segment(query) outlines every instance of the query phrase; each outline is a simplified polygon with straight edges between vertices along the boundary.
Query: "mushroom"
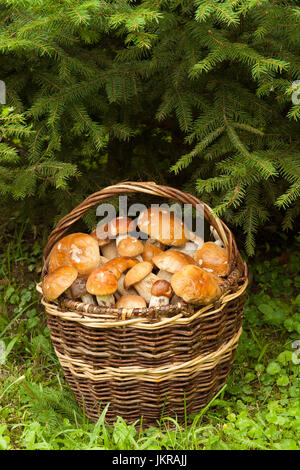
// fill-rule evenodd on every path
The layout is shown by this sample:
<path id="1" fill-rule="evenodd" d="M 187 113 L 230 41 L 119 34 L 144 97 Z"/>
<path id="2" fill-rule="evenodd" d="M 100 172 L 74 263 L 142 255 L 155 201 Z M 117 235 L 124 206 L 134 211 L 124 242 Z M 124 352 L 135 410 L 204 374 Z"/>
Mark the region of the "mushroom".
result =
<path id="1" fill-rule="evenodd" d="M 144 299 L 140 296 L 136 295 L 122 295 L 118 300 L 115 307 L 120 308 L 130 309 L 139 308 L 144 308 L 146 307 L 146 303 Z"/>
<path id="2" fill-rule="evenodd" d="M 136 295 L 136 291 L 132 288 L 126 289 L 124 285 L 125 274 L 123 272 L 118 280 L 118 292 L 122 295 Z"/>
<path id="3" fill-rule="evenodd" d="M 181 247 L 177 247 L 176 250 L 177 251 L 188 255 L 192 257 L 193 257 L 196 251 L 199 247 L 199 245 L 194 242 L 188 241 Z"/>
<path id="4" fill-rule="evenodd" d="M 110 260 L 114 258 L 118 257 L 118 251 L 116 245 L 116 241 L 114 240 L 109 240 L 111 241 L 107 244 L 101 247 L 101 252 L 104 257 L 108 259 L 106 260 Z"/>
<path id="5" fill-rule="evenodd" d="M 78 276 L 74 281 L 70 287 L 69 290 L 71 297 L 74 299 L 80 298 L 83 295 L 87 293 L 86 287 L 86 283 L 87 279 L 84 277 L 80 277 Z"/>
<path id="6" fill-rule="evenodd" d="M 146 238 L 146 244 L 158 247 L 159 248 L 163 251 L 165 249 L 166 245 L 163 244 L 157 240 L 156 240 L 152 238 L 148 238 L 147 240 Z"/>
<path id="7" fill-rule="evenodd" d="M 214 276 L 195 265 L 187 265 L 173 275 L 171 281 L 172 288 L 177 296 L 182 297 L 185 302 L 198 305 L 203 304 L 208 304 L 213 302 L 219 298 L 221 294 L 221 290 Z"/>
<path id="8" fill-rule="evenodd" d="M 100 266 L 97 267 L 100 267 L 109 261 L 109 259 L 105 257 L 100 255 Z"/>
<path id="9" fill-rule="evenodd" d="M 214 243 L 218 246 L 224 247 L 223 241 L 221 239 L 216 229 L 212 226 L 210 226 L 210 231 L 215 240 Z"/>
<path id="10" fill-rule="evenodd" d="M 72 284 L 70 288 L 69 287 L 69 292 L 72 299 L 78 299 L 80 298 L 84 303 L 95 304 L 94 298 L 88 292 L 87 294 L 86 286 L 87 278 L 78 276 Z"/>
<path id="11" fill-rule="evenodd" d="M 165 280 L 169 282 L 170 282 L 172 277 L 172 273 L 169 272 L 165 270 L 159 270 L 157 274 L 157 277 L 160 279 Z"/>
<path id="12" fill-rule="evenodd" d="M 133 229 L 133 221 L 131 218 L 125 217 L 121 216 L 123 217 L 118 217 L 114 219 L 110 222 L 108 224 L 108 234 L 110 238 L 116 237 L 116 246 L 118 247 L 119 242 L 123 239 L 128 237 L 128 235 L 129 231 Z"/>
<path id="13" fill-rule="evenodd" d="M 142 254 L 144 250 L 144 246 L 142 242 L 136 238 L 131 237 L 127 237 L 121 240 L 120 240 L 117 246 L 117 250 L 120 256 L 128 256 L 133 258 L 137 257 Z"/>
<path id="14" fill-rule="evenodd" d="M 107 223 L 105 223 L 97 226 L 97 228 L 92 231 L 90 235 L 91 236 L 98 242 L 98 246 L 101 247 L 102 247 L 110 243 L 110 241 L 107 230 Z"/>
<path id="15" fill-rule="evenodd" d="M 111 260 L 110 260 L 101 267 L 104 271 L 105 270 L 109 271 L 115 275 L 117 279 L 119 279 L 122 273 L 127 270 L 131 268 L 136 264 L 140 262 L 139 261 L 133 258 L 125 257 L 118 257 Z"/>
<path id="16" fill-rule="evenodd" d="M 117 289 L 118 283 L 116 276 L 110 271 L 106 270 L 101 267 L 101 268 L 94 270 L 90 275 L 87 280 L 86 288 L 88 293 L 96 296 L 99 305 L 109 307 L 115 303 L 115 300 L 113 295 Z"/>
<path id="17" fill-rule="evenodd" d="M 127 272 L 125 276 L 124 285 L 126 289 L 134 285 L 135 288 L 140 295 L 145 299 L 148 304 L 151 298 L 151 289 L 154 282 L 158 279 L 156 275 L 152 273 L 153 264 L 149 262 L 145 261 L 139 263 L 134 266 Z"/>
<path id="18" fill-rule="evenodd" d="M 98 243 L 94 238 L 87 234 L 83 233 L 74 233 L 63 238 L 55 244 L 51 251 L 49 259 L 49 272 L 52 272 L 62 266 L 72 266 L 82 275 L 88 275 L 95 269 L 99 267 L 100 263 L 100 256 Z"/>
<path id="19" fill-rule="evenodd" d="M 97 305 L 97 304 L 94 298 L 91 294 L 87 293 L 81 296 L 81 298 L 82 302 L 87 304 L 96 305 Z"/>
<path id="20" fill-rule="evenodd" d="M 172 294 L 172 289 L 171 285 L 168 281 L 162 280 L 157 280 L 157 281 L 153 283 L 151 290 L 151 296 L 149 304 L 149 307 L 156 307 L 169 304 L 169 301 Z"/>
<path id="21" fill-rule="evenodd" d="M 195 243 L 198 247 L 199 248 L 203 245 L 204 241 L 203 237 L 200 236 L 196 233 L 188 229 L 187 228 L 186 233 L 187 239 L 191 242 Z"/>
<path id="22" fill-rule="evenodd" d="M 171 249 L 153 257 L 153 263 L 161 270 L 166 271 L 170 273 L 174 273 L 180 270 L 184 265 L 191 264 L 196 264 L 193 258 L 181 252 Z"/>
<path id="23" fill-rule="evenodd" d="M 209 272 L 214 273 L 219 276 L 226 276 L 228 269 L 228 259 L 227 250 L 217 245 L 213 242 L 207 242 L 202 245 L 202 247 L 195 252 L 194 258 L 201 268 Z"/>
<path id="24" fill-rule="evenodd" d="M 175 294 L 175 295 L 172 296 L 170 300 L 170 304 L 173 305 L 180 303 L 182 304 L 186 304 L 186 303 L 182 298 Z"/>
<path id="25" fill-rule="evenodd" d="M 55 300 L 73 284 L 78 275 L 77 271 L 74 267 L 70 266 L 61 266 L 55 270 L 44 277 L 42 284 L 42 289 L 44 297 L 47 301 L 51 301 Z"/>
<path id="26" fill-rule="evenodd" d="M 176 251 L 179 251 L 184 253 L 192 257 L 193 257 L 196 250 L 200 248 L 203 244 L 204 242 L 203 238 L 198 235 L 186 227 L 185 233 L 187 240 L 187 241 L 184 245 L 180 247 L 176 247 Z"/>
<path id="27" fill-rule="evenodd" d="M 178 246 L 182 246 L 186 243 L 187 239 L 185 235 L 185 227 L 182 221 L 175 217 L 173 212 L 163 209 L 157 207 L 153 207 L 141 212 L 138 218 L 138 226 L 140 230 L 148 234 L 152 238 L 160 242 L 165 245 Z"/>
<path id="28" fill-rule="evenodd" d="M 145 261 L 152 262 L 152 258 L 162 253 L 163 251 L 163 250 L 154 244 L 150 243 L 147 241 L 145 245 L 142 253 L 142 257 L 143 261 Z"/>

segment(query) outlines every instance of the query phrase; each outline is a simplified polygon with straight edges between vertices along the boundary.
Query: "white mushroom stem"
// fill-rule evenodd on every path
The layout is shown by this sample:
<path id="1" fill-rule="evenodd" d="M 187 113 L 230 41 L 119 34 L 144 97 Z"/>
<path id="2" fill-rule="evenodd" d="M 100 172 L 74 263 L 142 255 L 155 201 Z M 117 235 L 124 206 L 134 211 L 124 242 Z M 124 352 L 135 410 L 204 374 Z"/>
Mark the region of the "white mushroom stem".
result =
<path id="1" fill-rule="evenodd" d="M 136 291 L 132 288 L 126 289 L 124 286 L 124 284 L 125 274 L 121 274 L 121 275 L 118 281 L 118 292 L 122 295 L 136 295 Z"/>
<path id="2" fill-rule="evenodd" d="M 173 251 L 178 251 L 193 257 L 194 254 L 199 247 L 199 245 L 198 244 L 194 242 L 188 241 L 181 247 L 175 247 L 177 248 Z"/>
<path id="3" fill-rule="evenodd" d="M 87 293 L 81 296 L 82 303 L 83 302 L 87 304 L 97 305 L 96 304 L 96 303 L 93 296 L 91 294 Z"/>
<path id="4" fill-rule="evenodd" d="M 215 240 L 215 242 L 214 243 L 219 246 L 223 247 L 224 246 L 223 242 L 220 237 L 216 229 L 212 226 L 210 226 L 210 231 Z"/>
<path id="5" fill-rule="evenodd" d="M 150 307 L 155 307 L 167 305 L 169 304 L 169 297 L 163 296 L 158 296 L 152 295 L 150 299 L 149 306 Z"/>
<path id="6" fill-rule="evenodd" d="M 115 240 L 113 240 L 108 243 L 108 244 L 101 247 L 101 251 L 103 255 L 103 257 L 107 258 L 107 260 L 110 260 L 119 256 L 118 253 Z"/>
<path id="7" fill-rule="evenodd" d="M 147 303 L 149 304 L 151 297 L 151 291 L 153 283 L 157 281 L 159 279 L 158 278 L 155 274 L 151 272 L 143 279 L 137 283 L 134 284 L 134 286 L 139 295 L 144 298 Z"/>
<path id="8" fill-rule="evenodd" d="M 111 294 L 112 295 L 96 296 L 97 301 L 99 306 L 108 307 L 112 306 L 115 302 L 114 296 Z"/>
<path id="9" fill-rule="evenodd" d="M 158 274 L 157 272 L 157 277 L 160 279 L 166 280 L 166 281 L 170 282 L 172 277 L 172 273 L 170 273 L 167 271 L 163 270 L 159 270 Z"/>
<path id="10" fill-rule="evenodd" d="M 187 231 L 186 236 L 188 240 L 187 244 L 189 242 L 193 243 L 197 245 L 197 249 L 201 248 L 204 243 L 204 239 L 203 238 L 192 231 L 187 229 Z M 185 246 L 181 247 L 184 248 L 184 247 Z M 187 254 L 189 254 L 188 252 Z"/>

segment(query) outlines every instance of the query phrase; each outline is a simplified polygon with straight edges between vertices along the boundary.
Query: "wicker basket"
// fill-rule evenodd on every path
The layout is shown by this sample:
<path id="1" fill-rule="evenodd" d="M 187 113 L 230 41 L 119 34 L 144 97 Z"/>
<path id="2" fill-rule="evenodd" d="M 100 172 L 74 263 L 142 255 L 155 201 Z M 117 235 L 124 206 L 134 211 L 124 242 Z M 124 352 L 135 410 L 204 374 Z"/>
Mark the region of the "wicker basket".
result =
<path id="1" fill-rule="evenodd" d="M 193 307 L 179 304 L 160 308 L 126 310 L 93 306 L 67 299 L 62 300 L 59 305 L 41 300 L 45 307 L 53 345 L 67 380 L 80 405 L 84 404 L 85 414 L 95 422 L 105 406 L 109 402 L 106 418 L 111 422 L 121 415 L 128 422 L 132 422 L 143 416 L 143 423 L 147 425 L 154 424 L 163 416 L 172 416 L 181 419 L 187 414 L 194 414 L 207 404 L 224 384 L 230 370 L 241 332 L 241 324 L 247 280 L 246 264 L 242 261 L 232 233 L 220 219 L 216 219 L 207 205 L 203 203 L 205 218 L 217 231 L 229 253 L 228 274 L 222 285 L 222 296 L 215 304 L 206 306 L 198 310 Z M 53 246 L 73 224 L 90 209 L 104 200 L 117 195 L 134 192 L 159 196 L 195 206 L 201 202 L 193 196 L 173 188 L 149 183 L 126 182 L 105 188 L 91 195 L 60 221 L 50 236 L 44 254 L 42 277 L 46 274 L 49 254 Z"/>

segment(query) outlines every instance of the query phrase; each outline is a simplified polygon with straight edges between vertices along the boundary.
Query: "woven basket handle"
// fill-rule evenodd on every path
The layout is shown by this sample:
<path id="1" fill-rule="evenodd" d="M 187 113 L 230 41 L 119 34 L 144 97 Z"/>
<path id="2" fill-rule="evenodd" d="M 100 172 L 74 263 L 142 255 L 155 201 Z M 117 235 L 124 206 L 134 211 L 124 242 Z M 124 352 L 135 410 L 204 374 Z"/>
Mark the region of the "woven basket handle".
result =
<path id="1" fill-rule="evenodd" d="M 47 244 L 44 250 L 43 259 L 43 267 L 42 276 L 44 276 L 47 270 L 48 258 L 51 251 L 54 245 L 63 235 L 69 228 L 92 208 L 101 202 L 112 197 L 126 193 L 145 193 L 178 201 L 184 204 L 190 204 L 196 209 L 197 204 L 201 204 L 204 209 L 204 217 L 216 230 L 228 251 L 229 262 L 228 263 L 228 270 L 231 272 L 232 262 L 238 254 L 238 252 L 234 238 L 230 230 L 221 219 L 214 216 L 210 207 L 192 195 L 171 187 L 158 185 L 153 182 L 125 182 L 110 186 L 94 193 L 89 196 L 69 213 L 60 220 L 55 228 L 50 234 Z"/>

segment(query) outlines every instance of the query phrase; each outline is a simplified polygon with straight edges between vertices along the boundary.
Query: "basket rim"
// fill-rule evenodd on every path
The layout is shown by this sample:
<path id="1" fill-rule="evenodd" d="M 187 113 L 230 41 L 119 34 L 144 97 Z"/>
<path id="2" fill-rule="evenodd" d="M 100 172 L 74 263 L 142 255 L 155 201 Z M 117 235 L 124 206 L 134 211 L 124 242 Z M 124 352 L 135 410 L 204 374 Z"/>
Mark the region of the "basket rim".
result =
<path id="1" fill-rule="evenodd" d="M 213 304 L 209 304 L 195 311 L 188 310 L 184 310 L 181 304 L 177 305 L 178 312 L 171 316 L 167 316 L 161 315 L 159 311 L 157 316 L 136 316 L 132 318 L 132 309 L 114 309 L 119 312 L 114 314 L 105 312 L 101 314 L 91 313 L 88 310 L 89 304 L 77 303 L 82 306 L 82 310 L 68 309 L 62 305 L 58 305 L 52 302 L 47 302 L 43 296 L 41 302 L 45 309 L 47 314 L 68 321 L 74 322 L 93 329 L 101 328 L 124 327 L 132 327 L 150 330 L 154 330 L 162 328 L 166 328 L 173 325 L 183 325 L 188 324 L 200 317 L 204 317 L 212 315 L 224 309 L 227 303 L 238 298 L 244 294 L 248 285 L 248 279 L 245 277 L 236 291 L 232 293 L 228 292 L 223 294 L 218 301 Z M 41 293 L 41 283 L 36 285 L 37 291 Z M 141 311 L 144 309 L 135 309 Z M 85 304 L 86 310 L 83 309 Z"/>

